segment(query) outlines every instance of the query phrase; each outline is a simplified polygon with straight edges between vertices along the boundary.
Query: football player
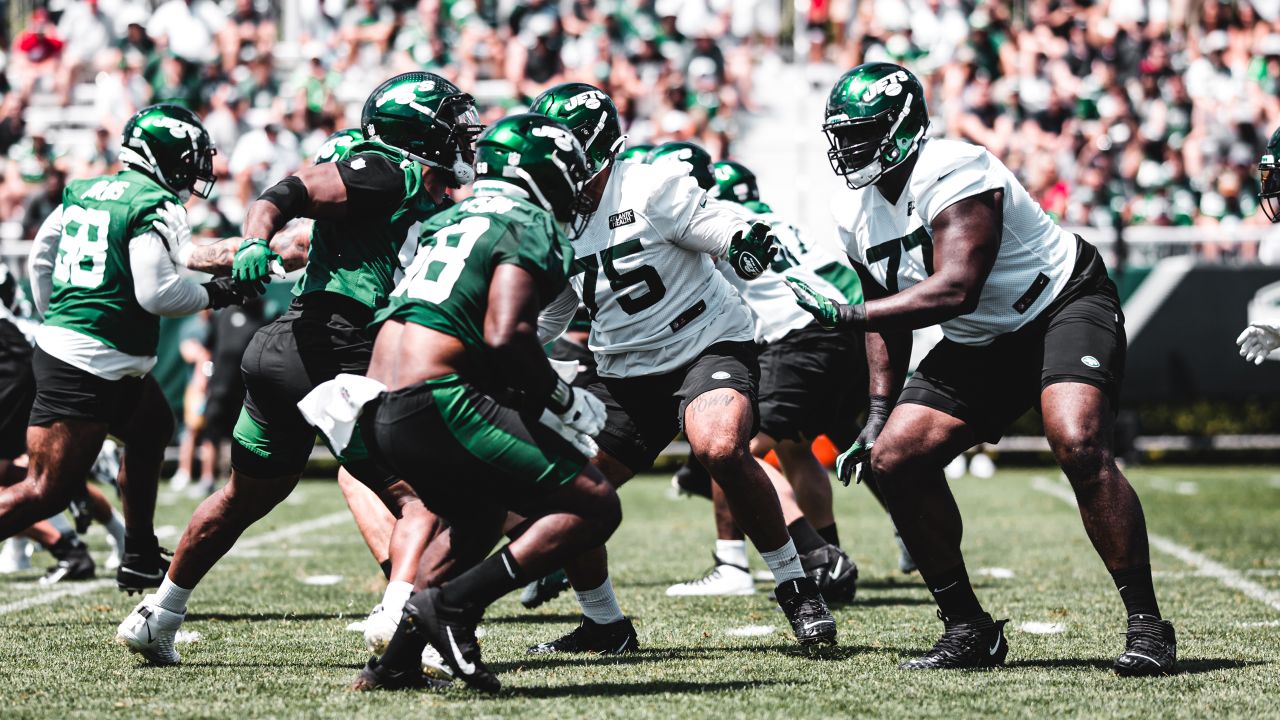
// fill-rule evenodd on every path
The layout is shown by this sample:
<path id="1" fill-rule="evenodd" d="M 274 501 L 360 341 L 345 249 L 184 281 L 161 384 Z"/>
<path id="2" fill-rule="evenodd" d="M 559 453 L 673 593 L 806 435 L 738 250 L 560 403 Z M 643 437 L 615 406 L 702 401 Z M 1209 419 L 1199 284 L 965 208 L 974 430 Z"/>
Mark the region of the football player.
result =
<path id="1" fill-rule="evenodd" d="M 343 377 L 317 389 L 303 404 L 330 394 L 342 400 L 361 397 L 361 385 L 374 383 L 372 404 L 363 404 L 363 434 L 370 451 L 388 468 L 409 481 L 431 510 L 449 520 L 449 549 L 462 571 L 429 588 L 424 573 L 384 656 L 369 663 L 352 686 L 357 690 L 430 685 L 419 664 L 427 643 L 440 652 L 453 674 L 473 688 L 494 692 L 500 681 L 484 664 L 474 631 L 487 606 L 508 592 L 555 569 L 573 557 L 606 541 L 622 517 L 613 487 L 587 462 L 596 449 L 591 436 L 604 426 L 604 407 L 588 390 L 572 387 L 556 374 L 542 350 L 537 328 L 539 311 L 567 287 L 573 252 L 558 223 L 572 223 L 588 165 L 581 146 L 565 126 L 540 114 L 520 114 L 499 120 L 477 143 L 475 195 L 431 219 L 422 229 L 422 248 L 375 323 L 380 326 L 368 378 Z M 527 519 L 523 534 L 483 560 L 500 538 L 509 510 Z M 352 380 L 360 381 L 349 390 L 330 390 Z"/>
<path id="2" fill-rule="evenodd" d="M 124 168 L 115 175 L 71 181 L 64 190 L 62 202 L 38 229 L 29 262 L 34 304 L 45 320 L 37 331 L 32 362 L 36 383 L 26 440 L 30 460 L 26 479 L 0 492 L 0 538 L 10 536 L 62 509 L 79 494 L 108 433 L 123 440 L 126 453 L 119 479 L 127 527 L 124 558 L 116 573 L 120 589 L 135 592 L 157 585 L 167 565 L 154 535 L 153 518 L 160 467 L 173 427 L 172 413 L 150 371 L 156 362 L 160 316 L 179 316 L 238 303 L 261 291 L 224 277 L 199 285 L 177 274 L 180 267 L 209 271 L 229 269 L 235 240 L 201 247 L 192 245 L 183 202 L 192 194 L 207 197 L 213 185 L 213 145 L 196 115 L 181 106 L 162 104 L 142 108 L 125 124 L 120 155 Z"/>
<path id="3" fill-rule="evenodd" d="M 774 450 L 788 482 L 779 488 L 790 533 L 807 574 L 814 579 L 827 602 L 849 602 L 856 592 L 857 567 L 839 547 L 829 475 L 810 449 L 813 439 L 825 432 L 845 447 L 855 439 L 858 429 L 856 419 L 865 407 L 866 383 L 865 369 L 848 361 L 863 354 L 861 335 L 851 332 L 831 333 L 818 326 L 812 316 L 797 306 L 783 278 L 786 273 L 800 275 L 830 296 L 856 302 L 861 296 L 855 272 L 819 248 L 806 245 L 795 227 L 782 221 L 761 200 L 754 174 L 740 163 L 729 161 L 713 164 L 705 150 L 689 143 L 678 142 L 661 145 L 650 154 L 654 163 L 683 162 L 702 187 L 747 219 L 769 223 L 778 241 L 778 252 L 761 277 L 744 282 L 725 261 L 716 265 L 754 313 L 757 342 L 764 347 L 760 354 L 760 431 L 751 442 L 752 453 L 761 458 Z M 754 583 L 748 567 L 745 543 L 717 484 L 711 486 L 718 535 L 712 570 L 700 578 L 668 587 L 669 596 L 754 593 Z M 772 466 L 764 466 L 767 473 L 774 473 Z"/>
<path id="4" fill-rule="evenodd" d="M 1033 406 L 1040 410 L 1051 449 L 1073 487 L 1087 534 L 1114 580 L 1128 615 L 1126 648 L 1113 665 L 1120 675 L 1164 674 L 1175 668 L 1174 626 L 1161 618 L 1152 581 L 1145 523 L 1139 499 L 1114 461 L 1112 430 L 1124 368 L 1126 340 L 1118 293 L 1096 248 L 1058 227 L 1038 206 L 1011 172 L 988 150 L 965 142 L 926 138 L 928 119 L 922 85 L 908 70 L 890 63 L 867 63 L 841 76 L 828 96 L 825 125 L 832 167 L 851 189 L 834 203 L 840 237 L 861 278 L 866 304 L 845 304 L 823 296 L 799 280 L 790 281 L 800 303 L 826 328 L 865 331 L 871 395 L 868 422 L 852 447 L 838 459 L 838 475 L 847 480 L 856 462 L 866 460 L 897 527 L 936 600 L 946 630 L 933 649 L 902 664 L 905 669 L 987 667 L 1003 664 L 1008 648 L 1002 625 L 983 609 L 971 587 L 961 552 L 962 519 L 942 472 L 949 460 L 980 441 L 997 442 L 1006 427 Z M 940 323 L 945 336 L 907 380 L 905 376 L 912 330 Z"/>
<path id="5" fill-rule="evenodd" d="M 834 643 L 835 623 L 813 580 L 806 577 L 784 521 L 777 494 L 748 448 L 757 426 L 756 399 L 757 367 L 752 314 L 716 268 L 711 256 L 726 256 L 740 277 L 757 278 L 771 258 L 773 240 L 764 224 L 753 224 L 707 200 L 707 194 L 681 166 L 614 162 L 624 140 L 613 101 L 599 89 L 578 82 L 555 86 L 536 98 L 531 109 L 565 122 L 582 142 L 594 171 L 583 192 L 585 228 L 573 242 L 575 257 L 569 312 L 580 298 L 591 316 L 590 342 L 600 380 L 589 387 L 609 410 L 594 463 L 615 486 L 650 468 L 659 454 L 682 428 L 696 457 L 722 486 L 740 526 L 760 551 L 777 583 L 776 596 L 801 644 Z M 634 628 L 618 606 L 608 574 L 605 550 L 602 546 L 565 567 L 584 613 L 580 626 L 563 637 L 531 648 L 530 652 L 624 652 L 638 648 Z"/>
<path id="6" fill-rule="evenodd" d="M 1260 187 L 1258 198 L 1264 214 L 1272 224 L 1280 222 L 1280 166 L 1277 162 L 1277 158 L 1280 154 L 1280 128 L 1272 135 L 1258 164 Z M 1248 362 L 1261 365 L 1271 353 L 1280 347 L 1280 327 L 1259 323 L 1250 325 L 1238 337 L 1239 354 Z"/>
<path id="7" fill-rule="evenodd" d="M 172 643 L 193 588 L 246 530 L 293 491 L 314 445 L 316 433 L 299 412 L 295 404 L 314 387 L 342 372 L 364 374 L 372 351 L 372 338 L 366 330 L 375 310 L 386 304 L 410 229 L 449 204 L 447 192 L 473 179 L 472 143 L 479 130 L 473 99 L 440 76 L 422 72 L 398 75 L 382 83 L 364 103 L 361 126 L 367 139 L 352 146 L 343 160 L 308 167 L 272 186 L 249 208 L 244 224 L 245 239 L 236 255 L 233 276 L 250 283 L 266 280 L 277 257 L 267 242 L 294 217 L 314 218 L 306 268 L 294 290 L 295 298 L 286 314 L 257 332 L 241 360 L 247 397 L 233 435 L 231 479 L 197 508 L 176 549 L 172 566 L 157 593 L 146 597 L 120 625 L 116 637 L 154 664 L 175 664 L 181 660 Z M 411 489 L 376 466 L 358 441 L 338 456 L 344 467 L 362 482 L 376 489 L 399 513 L 425 514 Z M 413 550 L 410 566 L 422 546 L 420 541 L 402 545 Z M 401 586 L 399 603 L 408 598 L 409 588 Z"/>

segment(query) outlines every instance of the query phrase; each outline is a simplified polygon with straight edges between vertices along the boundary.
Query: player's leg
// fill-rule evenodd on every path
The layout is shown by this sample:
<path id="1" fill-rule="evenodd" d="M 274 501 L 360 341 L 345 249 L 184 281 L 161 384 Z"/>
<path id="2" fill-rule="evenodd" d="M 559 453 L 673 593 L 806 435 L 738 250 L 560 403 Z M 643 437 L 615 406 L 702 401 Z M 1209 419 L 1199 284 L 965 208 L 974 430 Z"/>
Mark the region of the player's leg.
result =
<path id="1" fill-rule="evenodd" d="M 388 551 L 391 542 L 392 530 L 395 524 L 395 517 L 373 490 L 353 477 L 344 466 L 339 469 L 337 479 L 339 487 L 359 531 L 369 550 L 387 578 L 391 579 L 391 564 Z"/>
<path id="2" fill-rule="evenodd" d="M 108 540 L 112 547 L 112 555 L 106 565 L 107 569 L 117 569 L 123 559 L 126 536 L 126 526 L 124 517 L 112 505 L 110 501 L 98 486 L 93 484 L 87 484 L 86 489 L 87 503 L 92 519 L 102 525 L 108 535 Z"/>
<path id="3" fill-rule="evenodd" d="M 174 418 L 155 378 L 148 376 L 137 382 L 137 406 L 126 420 L 113 423 L 110 431 L 124 443 L 124 455 L 117 481 L 120 488 L 126 530 L 124 552 L 117 574 L 117 584 L 120 589 L 132 593 L 158 586 L 168 568 L 168 561 L 163 557 L 154 533 L 154 518 L 160 474 L 165 450 L 174 430 Z"/>
<path id="4" fill-rule="evenodd" d="M 22 481 L 0 489 L 0 538 L 7 538 L 17 534 L 39 521 L 64 510 L 70 501 L 83 487 L 87 475 L 107 430 L 107 422 L 82 418 L 67 418 L 28 428 L 27 441 L 29 452 L 28 472 Z"/>

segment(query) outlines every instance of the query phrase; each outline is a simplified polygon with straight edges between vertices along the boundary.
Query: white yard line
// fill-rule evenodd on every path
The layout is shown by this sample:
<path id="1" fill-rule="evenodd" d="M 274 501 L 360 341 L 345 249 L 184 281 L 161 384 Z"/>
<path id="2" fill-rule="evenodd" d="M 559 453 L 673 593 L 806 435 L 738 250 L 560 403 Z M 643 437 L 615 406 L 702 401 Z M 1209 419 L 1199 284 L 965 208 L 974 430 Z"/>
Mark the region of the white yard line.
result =
<path id="1" fill-rule="evenodd" d="M 1269 589 L 1247 578 L 1239 572 L 1227 567 L 1192 549 L 1163 536 L 1149 533 L 1149 542 L 1152 547 L 1176 558 L 1203 575 L 1215 579 L 1221 584 L 1280 611 L 1280 592 Z M 1054 482 L 1047 477 L 1037 476 L 1032 478 L 1031 485 L 1033 489 L 1055 497 L 1076 508 L 1077 502 L 1074 494 L 1069 485 Z"/>
<path id="2" fill-rule="evenodd" d="M 296 538 L 302 535 L 339 524 L 350 517 L 349 511 L 343 510 L 283 527 L 273 531 L 246 539 L 236 545 L 229 555 L 235 555 L 237 550 L 252 550 L 262 546 Z M 44 593 L 5 604 L 0 605 L 0 616 L 20 612 L 30 608 L 56 602 L 65 598 L 87 594 L 102 589 L 115 586 L 114 580 L 105 578 L 86 582 L 69 584 Z"/>

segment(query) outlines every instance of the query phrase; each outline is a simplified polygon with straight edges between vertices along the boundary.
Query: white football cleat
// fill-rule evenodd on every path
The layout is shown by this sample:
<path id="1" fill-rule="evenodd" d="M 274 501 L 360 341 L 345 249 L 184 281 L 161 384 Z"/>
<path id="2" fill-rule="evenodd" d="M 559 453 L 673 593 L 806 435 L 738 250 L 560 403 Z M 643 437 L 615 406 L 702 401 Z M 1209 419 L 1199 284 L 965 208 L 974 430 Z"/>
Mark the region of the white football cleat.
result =
<path id="1" fill-rule="evenodd" d="M 117 570 L 120 566 L 122 562 L 124 550 L 123 543 L 117 541 L 109 532 L 106 537 L 110 552 L 104 564 L 105 569 L 112 571 Z"/>
<path id="2" fill-rule="evenodd" d="M 398 626 L 404 608 L 392 608 L 377 604 L 363 623 L 363 636 L 368 650 L 375 655 L 381 656 L 385 651 Z"/>
<path id="3" fill-rule="evenodd" d="M 31 557 L 34 547 L 33 543 L 28 539 L 23 537 L 12 537 L 5 540 L 0 551 L 0 574 L 11 574 L 25 571 L 32 568 Z"/>
<path id="4" fill-rule="evenodd" d="M 453 672 L 439 652 L 428 642 L 421 655 L 421 667 L 424 674 L 433 679 L 444 681 L 452 681 L 454 677 Z"/>
<path id="5" fill-rule="evenodd" d="M 717 557 L 715 566 L 703 577 L 690 581 L 673 585 L 667 588 L 666 595 L 670 597 L 705 596 L 731 596 L 755 594 L 754 580 L 748 568 L 721 562 Z"/>
<path id="6" fill-rule="evenodd" d="M 981 479 L 990 479 L 996 474 L 996 465 L 990 456 L 984 453 L 978 453 L 969 460 L 968 472 L 975 477 Z"/>
<path id="7" fill-rule="evenodd" d="M 944 469 L 944 474 L 947 480 L 957 480 L 964 477 L 968 471 L 966 458 L 962 453 L 953 459 Z"/>
<path id="8" fill-rule="evenodd" d="M 156 602 L 156 595 L 150 593 L 142 600 L 118 627 L 116 635 L 117 640 L 125 644 L 130 652 L 142 654 L 151 663 L 159 665 L 174 665 L 179 663 L 181 659 L 175 647 L 176 634 L 185 617 L 185 613 L 176 613 L 160 607 Z"/>

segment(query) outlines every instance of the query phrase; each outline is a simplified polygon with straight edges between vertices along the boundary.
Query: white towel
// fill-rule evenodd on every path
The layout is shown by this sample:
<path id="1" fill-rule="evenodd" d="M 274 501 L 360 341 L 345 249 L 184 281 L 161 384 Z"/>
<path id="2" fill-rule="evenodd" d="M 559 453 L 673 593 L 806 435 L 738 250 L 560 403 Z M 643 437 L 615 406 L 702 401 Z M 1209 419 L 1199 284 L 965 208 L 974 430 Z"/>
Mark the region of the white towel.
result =
<path id="1" fill-rule="evenodd" d="M 387 387 L 378 381 L 362 376 L 347 374 L 340 374 L 333 379 L 320 384 L 296 404 L 306 420 L 326 436 L 334 453 L 342 453 L 349 444 L 357 421 L 365 405 L 379 395 L 387 391 Z"/>

